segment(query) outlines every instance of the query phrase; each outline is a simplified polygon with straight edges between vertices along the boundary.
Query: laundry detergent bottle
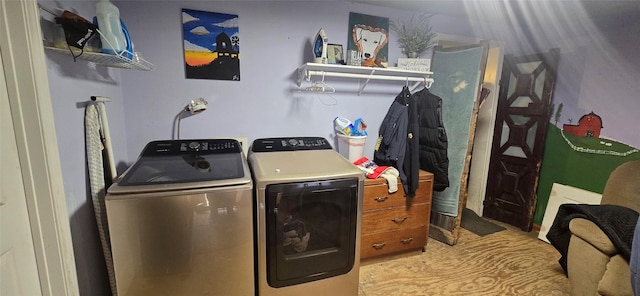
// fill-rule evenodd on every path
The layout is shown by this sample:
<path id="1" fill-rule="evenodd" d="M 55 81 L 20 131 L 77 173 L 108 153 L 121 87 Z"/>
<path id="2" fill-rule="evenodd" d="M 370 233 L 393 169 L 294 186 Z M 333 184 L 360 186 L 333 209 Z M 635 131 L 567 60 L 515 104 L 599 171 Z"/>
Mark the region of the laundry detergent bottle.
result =
<path id="1" fill-rule="evenodd" d="M 119 9 L 112 3 L 108 0 L 99 0 L 96 6 L 96 16 L 98 24 L 98 29 L 101 33 L 100 35 L 102 46 L 102 53 L 117 54 L 125 50 L 127 45 L 120 19 Z"/>

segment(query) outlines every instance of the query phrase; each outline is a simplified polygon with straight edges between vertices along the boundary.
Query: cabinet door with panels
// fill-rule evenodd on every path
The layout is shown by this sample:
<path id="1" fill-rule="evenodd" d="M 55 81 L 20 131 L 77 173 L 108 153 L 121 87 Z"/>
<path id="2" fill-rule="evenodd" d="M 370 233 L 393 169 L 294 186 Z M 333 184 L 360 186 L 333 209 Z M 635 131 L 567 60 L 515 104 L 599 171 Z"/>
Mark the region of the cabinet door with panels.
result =
<path id="1" fill-rule="evenodd" d="M 405 197 L 401 183 L 398 178 L 398 191 L 394 193 L 389 193 L 386 178 L 365 179 L 362 224 L 362 234 L 361 255 L 362 259 L 393 253 L 417 249 L 424 249 L 427 243 L 433 184 L 433 173 L 420 170 L 419 183 L 415 196 L 411 198 Z"/>

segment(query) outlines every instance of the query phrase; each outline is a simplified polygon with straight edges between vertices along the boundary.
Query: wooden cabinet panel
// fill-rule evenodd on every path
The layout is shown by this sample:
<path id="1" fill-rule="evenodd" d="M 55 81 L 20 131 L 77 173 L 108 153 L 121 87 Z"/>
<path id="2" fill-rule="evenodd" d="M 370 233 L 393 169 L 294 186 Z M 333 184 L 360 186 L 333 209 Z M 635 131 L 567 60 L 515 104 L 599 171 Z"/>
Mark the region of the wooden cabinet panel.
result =
<path id="1" fill-rule="evenodd" d="M 415 249 L 423 249 L 427 243 L 433 185 L 433 174 L 420 170 L 419 184 L 415 196 L 411 198 L 405 197 L 401 183 L 398 178 L 398 191 L 392 194 L 388 193 L 388 186 L 385 178 L 365 179 L 362 224 L 361 259 Z"/>

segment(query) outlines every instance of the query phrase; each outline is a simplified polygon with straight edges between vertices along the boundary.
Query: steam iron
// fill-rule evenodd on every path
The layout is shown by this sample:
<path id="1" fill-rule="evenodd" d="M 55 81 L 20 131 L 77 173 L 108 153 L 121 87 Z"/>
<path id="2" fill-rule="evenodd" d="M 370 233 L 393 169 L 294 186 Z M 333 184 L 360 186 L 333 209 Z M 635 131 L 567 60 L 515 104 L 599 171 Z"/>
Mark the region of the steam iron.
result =
<path id="1" fill-rule="evenodd" d="M 314 58 L 314 63 L 327 64 L 328 62 L 327 53 L 327 49 L 328 39 L 323 29 L 321 28 L 315 37 L 314 42 L 313 48 Z"/>

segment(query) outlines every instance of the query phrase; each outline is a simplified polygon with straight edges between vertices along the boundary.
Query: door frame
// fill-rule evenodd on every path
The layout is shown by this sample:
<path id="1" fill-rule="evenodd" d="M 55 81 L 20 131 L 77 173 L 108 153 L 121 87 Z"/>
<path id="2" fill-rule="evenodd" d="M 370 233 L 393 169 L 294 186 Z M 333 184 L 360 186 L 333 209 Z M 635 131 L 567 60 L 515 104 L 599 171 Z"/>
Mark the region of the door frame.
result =
<path id="1" fill-rule="evenodd" d="M 45 58 L 39 19 L 38 5 L 36 0 L 0 0 L 0 53 L 3 59 L 5 76 L 20 163 L 37 265 L 43 295 L 79 295 L 68 213 L 66 205 L 58 147 Z"/>

